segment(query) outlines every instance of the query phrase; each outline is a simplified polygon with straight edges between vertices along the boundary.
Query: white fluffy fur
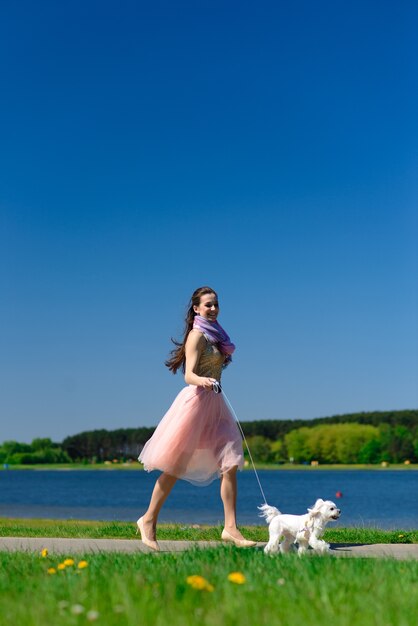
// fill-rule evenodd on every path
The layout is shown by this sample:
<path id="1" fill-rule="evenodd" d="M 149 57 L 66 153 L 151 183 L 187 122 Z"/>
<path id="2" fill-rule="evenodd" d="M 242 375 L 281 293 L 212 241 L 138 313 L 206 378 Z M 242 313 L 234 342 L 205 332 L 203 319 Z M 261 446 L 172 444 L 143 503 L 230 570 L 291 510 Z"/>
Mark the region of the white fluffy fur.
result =
<path id="1" fill-rule="evenodd" d="M 312 508 L 308 509 L 308 513 L 303 515 L 282 514 L 278 509 L 266 504 L 257 508 L 261 510 L 260 516 L 265 518 L 269 526 L 269 540 L 263 551 L 268 554 L 280 552 L 285 553 L 290 551 L 293 543 L 298 543 L 298 551 L 300 555 L 306 552 L 309 545 L 316 553 L 326 553 L 329 549 L 329 544 L 320 539 L 328 522 L 337 520 L 340 516 L 341 512 L 333 502 L 318 499 Z"/>

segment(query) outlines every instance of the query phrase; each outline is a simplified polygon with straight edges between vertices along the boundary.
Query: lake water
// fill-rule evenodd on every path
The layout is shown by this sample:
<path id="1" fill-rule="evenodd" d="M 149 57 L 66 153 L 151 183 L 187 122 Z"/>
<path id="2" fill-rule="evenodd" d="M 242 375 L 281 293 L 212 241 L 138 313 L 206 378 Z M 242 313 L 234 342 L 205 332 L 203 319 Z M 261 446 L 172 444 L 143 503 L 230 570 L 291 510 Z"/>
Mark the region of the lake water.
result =
<path id="1" fill-rule="evenodd" d="M 385 529 L 418 529 L 418 470 L 399 471 L 388 470 L 312 470 L 260 471 L 259 475 L 268 503 L 279 508 L 283 512 L 302 514 L 318 497 L 334 500 L 342 511 L 342 517 L 334 526 L 375 527 Z M 0 471 L 0 516 L 6 517 L 105 520 L 135 521 L 146 508 L 157 474 L 128 470 L 14 471 Z M 160 515 L 160 521 L 170 522 L 214 524 L 222 521 L 223 511 L 219 493 L 219 480 L 203 488 L 193 486 L 183 481 L 178 481 Z M 253 471 L 239 473 L 238 521 L 242 524 L 259 524 L 257 506 L 264 503 Z M 336 491 L 344 493 L 342 498 L 336 499 Z"/>

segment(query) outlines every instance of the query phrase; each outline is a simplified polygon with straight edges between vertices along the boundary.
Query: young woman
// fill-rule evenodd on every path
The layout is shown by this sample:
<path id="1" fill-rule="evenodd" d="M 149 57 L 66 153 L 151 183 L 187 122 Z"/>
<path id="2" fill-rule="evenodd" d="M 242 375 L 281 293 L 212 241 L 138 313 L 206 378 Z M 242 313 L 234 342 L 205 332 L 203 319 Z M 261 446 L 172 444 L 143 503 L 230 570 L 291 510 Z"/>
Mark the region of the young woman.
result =
<path id="1" fill-rule="evenodd" d="M 221 538 L 241 547 L 255 546 L 255 542 L 244 539 L 236 525 L 237 469 L 243 466 L 242 439 L 236 423 L 223 397 L 219 385 L 222 370 L 230 361 L 235 347 L 217 320 L 219 308 L 217 293 L 209 287 L 201 287 L 193 293 L 187 315 L 184 337 L 181 343 L 173 342 L 177 345 L 166 365 L 174 373 L 182 367 L 187 385 L 178 395 L 138 457 L 147 472 L 158 468 L 163 472 L 156 481 L 147 512 L 136 522 L 143 542 L 152 549 L 159 550 L 156 535 L 157 519 L 162 506 L 178 478 L 186 480 L 197 485 L 207 485 L 220 475 L 220 492 L 224 507 L 225 523 Z"/>

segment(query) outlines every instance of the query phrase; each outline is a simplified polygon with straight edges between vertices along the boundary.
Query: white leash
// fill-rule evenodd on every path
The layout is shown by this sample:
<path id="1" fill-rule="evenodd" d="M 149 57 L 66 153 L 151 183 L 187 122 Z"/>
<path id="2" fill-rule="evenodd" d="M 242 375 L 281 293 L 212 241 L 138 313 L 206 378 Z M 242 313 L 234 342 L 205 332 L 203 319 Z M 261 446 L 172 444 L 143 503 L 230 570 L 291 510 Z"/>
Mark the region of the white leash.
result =
<path id="1" fill-rule="evenodd" d="M 213 384 L 213 389 L 214 393 L 221 393 L 225 399 L 227 405 L 235 419 L 239 427 L 241 435 L 245 443 L 256 477 L 262 496 L 266 505 L 267 505 L 267 501 L 263 490 L 261 484 L 257 471 L 255 467 L 253 459 L 246 439 L 242 428 L 237 416 L 230 402 L 222 388 L 220 382 L 216 381 Z"/>

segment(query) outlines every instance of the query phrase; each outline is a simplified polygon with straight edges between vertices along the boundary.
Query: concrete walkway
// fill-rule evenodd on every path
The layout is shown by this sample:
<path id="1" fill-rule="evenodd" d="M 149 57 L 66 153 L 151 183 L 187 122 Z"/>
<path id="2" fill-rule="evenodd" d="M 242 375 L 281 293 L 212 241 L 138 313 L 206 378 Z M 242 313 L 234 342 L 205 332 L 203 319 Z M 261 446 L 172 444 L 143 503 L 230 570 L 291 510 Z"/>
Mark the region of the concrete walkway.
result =
<path id="1" fill-rule="evenodd" d="M 0 541 L 0 551 L 21 551 L 40 552 L 43 548 L 47 548 L 50 554 L 63 554 L 68 556 L 78 553 L 83 554 L 105 552 L 121 552 L 126 553 L 153 552 L 138 540 L 71 538 L 44 538 L 2 537 Z M 392 558 L 400 560 L 409 559 L 418 559 L 418 544 L 332 544 L 330 554 L 339 557 L 361 557 Z M 219 541 L 167 541 L 161 540 L 159 544 L 162 552 L 180 552 L 194 547 L 201 548 L 216 547 L 222 545 Z M 262 549 L 266 544 L 260 542 L 255 549 Z"/>

